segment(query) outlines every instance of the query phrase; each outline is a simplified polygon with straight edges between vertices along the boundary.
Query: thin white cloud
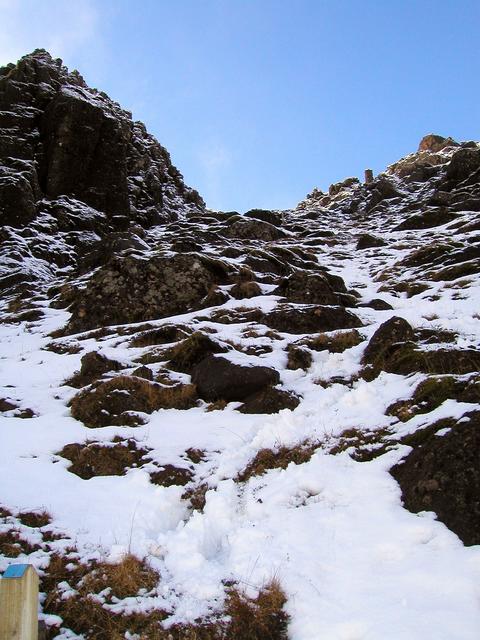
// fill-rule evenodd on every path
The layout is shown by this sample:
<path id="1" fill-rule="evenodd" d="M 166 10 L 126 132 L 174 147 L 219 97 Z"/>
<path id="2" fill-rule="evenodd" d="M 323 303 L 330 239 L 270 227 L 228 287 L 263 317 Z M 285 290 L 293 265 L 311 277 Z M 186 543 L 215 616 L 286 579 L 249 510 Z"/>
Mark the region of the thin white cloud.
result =
<path id="1" fill-rule="evenodd" d="M 203 190 L 202 194 L 205 198 L 208 206 L 215 208 L 219 208 L 219 204 L 222 200 L 223 190 L 223 177 L 226 169 L 228 169 L 232 161 L 232 156 L 229 150 L 222 144 L 217 141 L 207 145 L 198 152 L 198 159 L 204 175 Z"/>
<path id="2" fill-rule="evenodd" d="M 93 0 L 76 0 L 72 2 L 61 0 L 0 0 L 0 65 L 15 61 L 36 48 L 45 48 L 55 57 L 67 58 L 75 57 L 85 48 L 97 45 L 99 37 L 99 14 L 97 6 Z"/>

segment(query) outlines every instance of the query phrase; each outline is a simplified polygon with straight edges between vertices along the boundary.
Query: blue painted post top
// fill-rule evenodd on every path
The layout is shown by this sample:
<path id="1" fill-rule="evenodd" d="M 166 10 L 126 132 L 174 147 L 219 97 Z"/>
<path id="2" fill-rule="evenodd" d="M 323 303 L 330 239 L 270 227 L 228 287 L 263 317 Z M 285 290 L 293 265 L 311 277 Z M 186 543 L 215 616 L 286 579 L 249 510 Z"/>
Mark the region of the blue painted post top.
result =
<path id="1" fill-rule="evenodd" d="M 3 575 L 2 579 L 9 578 L 20 578 L 24 576 L 29 567 L 33 565 L 25 564 L 16 564 L 14 565 L 10 565 L 6 570 Z"/>

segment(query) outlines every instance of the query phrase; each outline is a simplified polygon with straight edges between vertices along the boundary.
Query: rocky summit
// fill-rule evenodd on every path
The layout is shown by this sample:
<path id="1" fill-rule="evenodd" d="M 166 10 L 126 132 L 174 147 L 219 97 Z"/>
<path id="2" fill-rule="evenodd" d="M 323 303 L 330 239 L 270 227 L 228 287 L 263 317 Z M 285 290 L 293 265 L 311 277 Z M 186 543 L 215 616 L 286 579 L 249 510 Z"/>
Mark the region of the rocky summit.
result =
<path id="1" fill-rule="evenodd" d="M 212 211 L 184 181 L 165 149 L 125 110 L 41 49 L 0 70 L 0 344 L 0 572 L 15 563 L 33 563 L 40 576 L 40 617 L 47 638 L 112 639 L 367 640 L 404 639 L 474 640 L 480 626 L 477 585 L 480 575 L 480 143 L 428 134 L 416 150 L 365 181 L 350 177 L 324 191 L 315 189 L 292 210 Z"/>

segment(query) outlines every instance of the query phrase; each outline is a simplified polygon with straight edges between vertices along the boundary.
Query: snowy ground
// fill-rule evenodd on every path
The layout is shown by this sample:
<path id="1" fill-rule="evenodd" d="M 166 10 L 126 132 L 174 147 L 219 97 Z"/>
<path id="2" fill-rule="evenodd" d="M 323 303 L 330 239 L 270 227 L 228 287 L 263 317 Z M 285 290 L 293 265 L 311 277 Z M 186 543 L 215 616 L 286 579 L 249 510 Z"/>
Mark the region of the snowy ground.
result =
<path id="1" fill-rule="evenodd" d="M 445 416 L 461 416 L 473 406 L 449 401 L 427 416 L 422 414 L 405 425 L 384 412 L 393 401 L 410 396 L 423 374 L 406 377 L 383 373 L 375 380 L 320 386 L 314 381 L 340 375 L 347 378 L 358 372 L 365 342 L 340 354 L 317 352 L 310 372 L 286 370 L 286 346 L 293 336 L 272 342 L 273 352 L 260 356 L 263 363 L 279 369 L 284 387 L 304 397 L 296 411 L 284 410 L 276 415 L 241 415 L 231 402 L 224 411 L 205 412 L 205 405 L 187 411 L 162 410 L 152 414 L 146 426 L 88 429 L 71 417 L 67 403 L 77 391 L 61 384 L 79 368 L 82 354 L 95 350 L 128 364 L 143 351 L 126 346 L 129 339 L 114 335 L 97 342 L 92 339 L 81 341 L 81 353 L 59 355 L 43 348 L 53 340 L 47 334 L 65 324 L 68 313 L 47 308 L 46 318 L 37 322 L 0 325 L 0 388 L 3 397 L 34 411 L 37 417 L 23 420 L 7 412 L 0 419 L 0 473 L 1 503 L 11 510 L 47 510 L 56 530 L 66 532 L 83 556 L 116 560 L 129 549 L 147 560 L 163 574 L 157 597 L 127 603 L 138 610 L 155 605 L 172 611 L 170 622 L 193 620 L 222 605 L 225 580 L 234 580 L 252 591 L 277 576 L 287 593 L 291 640 L 425 640 L 477 640 L 480 627 L 480 547 L 464 547 L 461 541 L 430 513 L 413 514 L 402 508 L 400 488 L 387 471 L 410 450 L 400 445 L 369 462 L 355 462 L 346 451 L 330 456 L 329 447 L 345 429 L 391 429 L 393 435 Z M 367 340 L 381 323 L 395 315 L 403 316 L 415 327 L 437 327 L 458 332 L 458 346 L 477 345 L 480 334 L 478 311 L 479 287 L 472 284 L 460 298 L 453 287 L 435 283 L 440 300 L 430 301 L 431 294 L 409 298 L 377 292 L 382 283 L 372 277 L 409 251 L 391 247 L 412 233 L 391 232 L 388 247 L 355 252 L 352 228 L 340 248 L 323 248 L 317 258 L 368 299 L 381 297 L 393 306 L 394 311 L 355 310 L 366 326 L 360 330 Z M 115 435 L 135 438 L 158 463 L 187 466 L 182 454 L 191 447 L 206 451 L 206 459 L 196 467 L 196 483 L 208 482 L 204 512 L 189 510 L 181 497 L 184 487 L 154 487 L 144 469 L 130 469 L 125 476 L 95 477 L 86 481 L 67 471 L 69 463 L 55 454 L 69 443 L 91 440 L 110 442 Z M 309 461 L 239 483 L 236 478 L 260 449 L 295 445 L 308 439 L 322 444 Z M 206 311 L 168 319 L 216 329 L 215 339 L 259 344 L 259 339 L 241 337 L 242 326 L 194 320 Z M 227 307 L 273 307 L 278 299 L 271 296 L 225 303 Z M 42 550 L 27 557 L 40 569 L 47 567 L 48 555 Z M 420 247 L 432 232 L 415 232 L 415 241 Z M 1 572 L 12 560 L 0 557 Z M 238 352 L 238 361 L 249 358 Z"/>

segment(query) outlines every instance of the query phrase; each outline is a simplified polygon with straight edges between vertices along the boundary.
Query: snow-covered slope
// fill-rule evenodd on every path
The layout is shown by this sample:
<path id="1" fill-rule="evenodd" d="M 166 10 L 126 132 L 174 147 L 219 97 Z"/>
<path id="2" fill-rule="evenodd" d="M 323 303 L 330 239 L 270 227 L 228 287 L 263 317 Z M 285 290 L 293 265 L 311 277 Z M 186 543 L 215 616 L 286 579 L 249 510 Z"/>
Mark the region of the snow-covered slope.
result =
<path id="1" fill-rule="evenodd" d="M 231 585 L 238 585 L 252 598 L 275 578 L 285 593 L 291 640 L 424 640 L 474 640 L 480 627 L 480 470 L 479 465 L 480 337 L 480 146 L 428 135 L 417 151 L 366 184 L 350 179 L 324 194 L 316 190 L 293 211 L 253 211 L 244 216 L 186 208 L 179 219 L 140 227 L 135 216 L 119 237 L 106 213 L 80 197 L 44 194 L 39 214 L 14 226 L 8 219 L 2 228 L 3 246 L 22 268 L 29 262 L 21 248 L 34 237 L 55 254 L 60 237 L 42 217 L 66 197 L 69 211 L 96 236 L 90 251 L 81 251 L 66 269 L 51 272 L 47 287 L 4 288 L 1 334 L 0 495 L 0 571 L 15 561 L 33 562 L 43 577 L 42 615 L 52 637 L 117 638 L 111 630 L 73 621 L 67 603 L 94 601 L 115 617 L 159 613 L 172 638 L 220 638 L 204 621 L 221 619 Z M 156 572 L 155 584 L 120 597 L 87 586 L 90 572 L 133 554 Z M 142 629 L 126 622 L 127 637 L 141 637 Z M 63 558 L 62 580 L 54 580 Z"/>

